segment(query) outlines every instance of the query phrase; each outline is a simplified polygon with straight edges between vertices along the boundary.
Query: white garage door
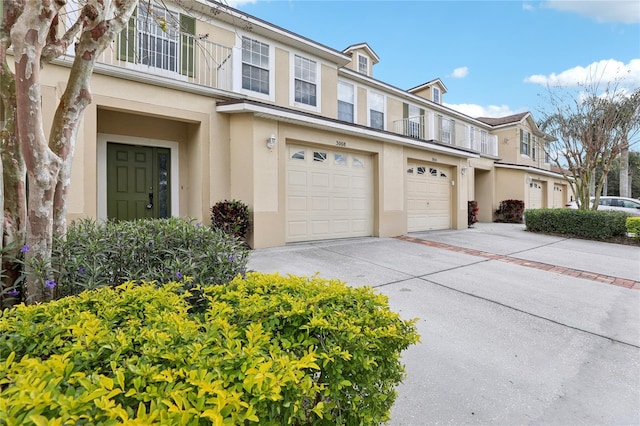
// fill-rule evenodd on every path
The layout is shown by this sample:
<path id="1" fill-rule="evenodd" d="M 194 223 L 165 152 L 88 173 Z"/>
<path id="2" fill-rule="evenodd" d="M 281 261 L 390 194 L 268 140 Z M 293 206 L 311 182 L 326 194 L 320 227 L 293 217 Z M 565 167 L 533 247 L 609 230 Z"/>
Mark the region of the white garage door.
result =
<path id="1" fill-rule="evenodd" d="M 408 231 L 413 232 L 429 230 L 449 229 L 451 221 L 451 169 L 440 165 L 429 164 L 409 163 L 407 170 L 407 199 Z"/>
<path id="2" fill-rule="evenodd" d="M 352 237 L 373 235 L 373 165 L 371 156 L 321 148 L 287 145 L 286 202 L 286 241 L 290 242 Z"/>
<path id="3" fill-rule="evenodd" d="M 543 189 L 542 182 L 537 180 L 533 180 L 529 185 L 529 201 L 528 205 L 524 205 L 526 209 L 538 209 L 543 207 Z"/>
<path id="4" fill-rule="evenodd" d="M 564 207 L 565 203 L 565 192 L 564 188 L 566 188 L 562 185 L 554 184 L 553 206 L 555 208 L 560 208 Z"/>

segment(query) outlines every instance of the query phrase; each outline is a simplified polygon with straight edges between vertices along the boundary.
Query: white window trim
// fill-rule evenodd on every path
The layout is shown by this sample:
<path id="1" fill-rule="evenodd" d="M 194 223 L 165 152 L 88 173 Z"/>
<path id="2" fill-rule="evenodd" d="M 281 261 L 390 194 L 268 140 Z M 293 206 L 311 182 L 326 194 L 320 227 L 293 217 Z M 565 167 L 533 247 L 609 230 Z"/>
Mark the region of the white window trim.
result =
<path id="1" fill-rule="evenodd" d="M 386 121 L 387 123 L 387 103 L 386 94 L 370 90 L 367 90 L 367 123 L 368 127 L 372 127 L 371 124 L 371 95 L 374 94 L 382 96 L 383 104 L 383 111 L 381 111 L 383 114 L 383 129 L 380 130 L 386 130 L 387 128 Z"/>
<path id="2" fill-rule="evenodd" d="M 236 49 L 234 47 L 233 64 L 240 64 L 237 66 L 234 65 L 233 80 L 233 87 L 235 92 L 241 93 L 253 98 L 275 102 L 275 48 L 274 43 L 270 41 L 266 41 L 252 33 L 236 33 Z M 242 41 L 243 37 L 246 37 L 268 45 L 269 47 L 269 94 L 264 94 L 254 91 L 242 88 Z"/>
<path id="3" fill-rule="evenodd" d="M 319 60 L 315 58 L 292 51 L 289 52 L 290 58 L 290 76 L 291 76 L 289 89 L 290 106 L 293 106 L 304 109 L 317 112 L 321 112 L 322 93 L 321 80 L 322 82 L 321 69 L 321 64 Z M 315 106 L 295 101 L 295 56 L 314 61 L 316 65 L 316 104 Z"/>
<path id="4" fill-rule="evenodd" d="M 357 115 L 358 107 L 358 87 L 354 82 L 343 80 L 339 80 L 338 83 L 342 83 L 353 87 L 353 102 L 354 116 L 353 123 L 356 124 L 358 123 L 358 113 Z M 336 94 L 337 100 L 339 102 L 339 98 Z"/>
<path id="5" fill-rule="evenodd" d="M 123 144 L 166 148 L 170 149 L 171 167 L 171 216 L 175 217 L 180 216 L 179 211 L 179 144 L 176 142 L 152 139 L 109 134 L 98 133 L 96 151 L 97 149 L 97 165 L 96 169 L 97 175 L 97 220 L 107 220 L 107 143 L 110 142 Z"/>
<path id="6" fill-rule="evenodd" d="M 523 139 L 518 138 L 518 150 L 520 154 L 521 158 L 531 159 L 530 158 L 529 154 L 531 151 L 531 145 L 532 135 L 530 131 L 529 130 L 521 129 L 520 131 L 524 133 L 522 134 L 528 135 L 527 150 L 528 154 L 523 154 L 522 151 L 522 145 L 521 140 Z"/>
<path id="7" fill-rule="evenodd" d="M 365 55 L 361 53 L 357 53 L 356 61 L 356 71 L 361 74 L 369 76 L 371 75 L 371 58 L 367 55 Z M 366 73 L 362 73 L 360 70 L 360 58 L 366 58 L 367 62 L 367 66 Z"/>

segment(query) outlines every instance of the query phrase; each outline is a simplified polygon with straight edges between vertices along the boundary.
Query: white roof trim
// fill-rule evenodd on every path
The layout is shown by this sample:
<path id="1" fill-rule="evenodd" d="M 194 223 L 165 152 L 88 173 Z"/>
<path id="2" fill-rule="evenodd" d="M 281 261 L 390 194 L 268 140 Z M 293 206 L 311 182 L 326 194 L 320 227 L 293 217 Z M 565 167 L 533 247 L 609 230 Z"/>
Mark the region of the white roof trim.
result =
<path id="1" fill-rule="evenodd" d="M 373 129 L 362 129 L 320 118 L 312 117 L 306 115 L 303 117 L 295 112 L 283 111 L 265 106 L 246 103 L 237 103 L 228 105 L 220 105 L 216 107 L 217 112 L 230 113 L 237 113 L 250 112 L 262 117 L 291 122 L 302 125 L 330 130 L 359 137 L 364 137 L 384 142 L 390 142 L 398 144 L 442 153 L 465 158 L 479 158 L 480 155 L 435 144 L 426 145 L 424 142 L 420 143 L 410 138 L 403 137 L 399 135 L 383 134 Z"/>
<path id="2" fill-rule="evenodd" d="M 454 110 L 425 98 L 411 93 L 370 77 L 347 68 L 340 68 L 338 71 L 339 76 L 342 74 L 347 76 L 356 80 L 360 80 L 369 85 L 373 86 L 377 86 L 378 90 L 385 90 L 393 93 L 397 96 L 406 100 L 409 99 L 426 108 L 431 108 L 436 111 L 456 117 L 467 122 L 475 126 L 484 128 L 486 130 L 493 130 L 495 127 L 466 115 L 458 111 Z"/>
<path id="3" fill-rule="evenodd" d="M 520 170 L 528 172 L 545 176 L 560 178 L 564 179 L 566 177 L 559 173 L 540 169 L 529 166 L 512 165 L 510 164 L 494 163 L 496 168 L 500 168 Z"/>

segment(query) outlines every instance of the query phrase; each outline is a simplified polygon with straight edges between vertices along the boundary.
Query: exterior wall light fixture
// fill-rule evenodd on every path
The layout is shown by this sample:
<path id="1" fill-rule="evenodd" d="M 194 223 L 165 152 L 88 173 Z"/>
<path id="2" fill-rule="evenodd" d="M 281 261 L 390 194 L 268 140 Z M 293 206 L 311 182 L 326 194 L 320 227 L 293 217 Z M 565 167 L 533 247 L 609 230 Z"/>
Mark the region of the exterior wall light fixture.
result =
<path id="1" fill-rule="evenodd" d="M 467 169 L 466 167 L 462 167 L 461 170 L 461 175 L 463 175 L 463 177 L 466 173 Z"/>
<path id="2" fill-rule="evenodd" d="M 266 143 L 267 148 L 271 150 L 275 145 L 276 143 L 276 139 L 275 135 L 272 134 L 267 140 Z"/>

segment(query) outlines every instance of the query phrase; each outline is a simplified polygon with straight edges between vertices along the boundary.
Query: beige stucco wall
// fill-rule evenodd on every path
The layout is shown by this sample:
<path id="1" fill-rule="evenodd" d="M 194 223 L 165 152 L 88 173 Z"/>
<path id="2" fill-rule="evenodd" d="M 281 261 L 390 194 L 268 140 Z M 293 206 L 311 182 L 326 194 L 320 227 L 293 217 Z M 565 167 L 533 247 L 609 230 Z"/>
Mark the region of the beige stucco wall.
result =
<path id="1" fill-rule="evenodd" d="M 493 214 L 496 204 L 496 192 L 495 178 L 496 180 L 495 170 L 492 159 L 484 158 L 474 158 L 469 161 L 469 182 L 473 182 L 469 186 L 469 199 L 477 201 L 479 209 L 478 218 L 479 222 L 493 222 Z"/>

